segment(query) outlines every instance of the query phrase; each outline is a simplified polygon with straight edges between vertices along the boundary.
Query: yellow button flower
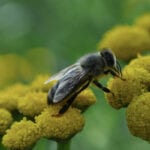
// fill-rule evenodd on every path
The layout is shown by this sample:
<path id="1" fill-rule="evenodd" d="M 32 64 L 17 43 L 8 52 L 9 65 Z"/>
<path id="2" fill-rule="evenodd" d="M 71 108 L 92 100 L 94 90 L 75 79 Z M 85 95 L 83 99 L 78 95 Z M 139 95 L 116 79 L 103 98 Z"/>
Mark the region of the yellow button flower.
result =
<path id="1" fill-rule="evenodd" d="M 111 106 L 118 109 L 118 108 L 125 107 L 131 102 L 133 98 L 142 94 L 149 91 L 150 83 L 150 74 L 149 70 L 150 60 L 150 56 L 146 56 L 144 57 L 140 57 L 131 61 L 131 63 L 125 67 L 125 68 L 123 71 L 123 78 L 127 79 L 125 80 L 127 81 L 123 81 L 117 78 L 115 79 L 110 79 L 108 82 L 108 88 L 115 94 L 113 95 L 108 93 L 107 95 L 106 93 L 106 97 Z"/>
<path id="2" fill-rule="evenodd" d="M 32 68 L 30 63 L 21 57 L 17 55 L 13 54 L 9 54 L 5 55 L 1 55 L 0 58 L 0 88 L 1 88 L 6 85 L 9 85 L 19 80 L 19 81 L 22 80 L 27 81 L 31 79 L 32 73 Z"/>
<path id="3" fill-rule="evenodd" d="M 13 121 L 13 119 L 11 113 L 5 109 L 0 108 L 0 135 L 3 135 L 5 133 L 6 129 L 8 129 L 11 124 Z"/>
<path id="4" fill-rule="evenodd" d="M 22 115 L 33 117 L 41 113 L 44 108 L 46 108 L 47 104 L 47 93 L 39 92 L 28 92 L 24 97 L 20 98 L 19 102 L 18 100 L 18 105 L 17 107 L 20 113 L 24 114 Z"/>
<path id="5" fill-rule="evenodd" d="M 15 110 L 17 108 L 18 100 L 20 100 L 22 96 L 23 97 L 24 97 L 28 90 L 27 86 L 20 84 L 15 84 L 10 86 L 9 86 L 3 90 L 1 91 L 0 92 L 0 106 L 1 108 L 5 108 L 9 110 Z"/>
<path id="6" fill-rule="evenodd" d="M 140 27 L 148 31 L 150 35 L 150 13 L 147 13 L 139 17 L 135 20 L 135 25 Z"/>
<path id="7" fill-rule="evenodd" d="M 141 138 L 150 142 L 150 93 L 148 93 L 150 92 L 142 94 L 142 95 L 135 98 L 134 99 L 128 107 L 126 113 L 126 115 L 128 127 L 130 131 L 133 135 Z"/>
<path id="8" fill-rule="evenodd" d="M 54 115 L 58 114 L 59 109 L 63 106 L 58 104 L 58 105 L 51 106 L 45 109 L 40 115 L 35 118 L 36 120 L 37 125 L 39 126 L 44 137 L 48 138 L 49 139 L 61 140 L 65 140 L 70 138 L 77 133 L 82 130 L 82 129 L 84 125 L 84 119 L 79 110 L 75 108 L 69 108 L 69 109 L 66 113 L 61 116 L 56 116 Z"/>
<path id="9" fill-rule="evenodd" d="M 52 87 L 53 83 L 53 82 L 49 84 L 44 84 L 44 83 L 49 77 L 50 76 L 46 74 L 44 75 L 40 75 L 36 76 L 36 77 L 32 82 L 30 86 L 30 90 L 33 91 L 37 91 L 48 92 L 51 87 Z"/>
<path id="10" fill-rule="evenodd" d="M 73 104 L 74 107 L 78 108 L 83 111 L 85 110 L 90 106 L 95 103 L 96 103 L 96 98 L 93 92 L 88 88 L 84 90 L 76 97 L 76 98 Z"/>
<path id="11" fill-rule="evenodd" d="M 7 132 L 3 137 L 2 141 L 3 145 L 9 149 L 21 150 L 30 149 L 40 137 L 40 131 L 37 125 L 31 121 L 29 121 L 25 119 L 21 120 L 23 121 L 13 123 L 13 124 L 9 130 L 7 130 Z"/>

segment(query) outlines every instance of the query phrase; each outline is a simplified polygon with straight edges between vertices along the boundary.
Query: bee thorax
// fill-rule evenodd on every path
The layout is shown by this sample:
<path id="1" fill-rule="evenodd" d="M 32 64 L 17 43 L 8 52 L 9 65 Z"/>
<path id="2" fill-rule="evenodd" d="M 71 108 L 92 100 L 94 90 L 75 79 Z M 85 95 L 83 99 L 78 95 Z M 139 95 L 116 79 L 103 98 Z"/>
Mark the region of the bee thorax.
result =
<path id="1" fill-rule="evenodd" d="M 88 72 L 89 72 L 90 75 L 94 77 L 97 76 L 98 76 L 103 73 L 104 67 L 105 67 L 105 63 L 104 61 L 99 55 L 95 54 L 88 54 L 90 55 L 83 56 L 79 61 L 80 64 L 82 68 Z"/>

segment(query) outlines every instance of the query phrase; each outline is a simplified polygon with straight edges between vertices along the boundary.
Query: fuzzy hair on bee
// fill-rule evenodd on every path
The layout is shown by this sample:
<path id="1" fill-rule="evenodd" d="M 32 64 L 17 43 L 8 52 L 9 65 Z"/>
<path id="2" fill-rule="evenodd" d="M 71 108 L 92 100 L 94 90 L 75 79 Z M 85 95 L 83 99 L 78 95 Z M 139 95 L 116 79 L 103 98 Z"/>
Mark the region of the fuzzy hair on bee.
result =
<path id="1" fill-rule="evenodd" d="M 110 74 L 123 80 L 120 65 L 115 56 L 111 50 L 107 48 L 105 48 L 100 51 L 96 53 L 94 53 L 88 54 L 82 57 L 74 64 L 64 69 L 58 73 L 49 78 L 45 83 L 46 84 L 47 84 L 55 80 L 57 80 L 57 81 L 53 87 L 49 90 L 47 98 L 47 102 L 49 105 L 61 102 L 65 100 L 66 103 L 62 106 L 63 107 L 59 110 L 58 115 L 65 113 L 73 102 L 77 95 L 83 90 L 88 87 L 90 83 L 93 83 L 99 88 L 105 92 L 114 94 L 109 90 L 109 89 L 105 87 L 99 82 L 98 83 L 98 78 L 104 75 Z"/>

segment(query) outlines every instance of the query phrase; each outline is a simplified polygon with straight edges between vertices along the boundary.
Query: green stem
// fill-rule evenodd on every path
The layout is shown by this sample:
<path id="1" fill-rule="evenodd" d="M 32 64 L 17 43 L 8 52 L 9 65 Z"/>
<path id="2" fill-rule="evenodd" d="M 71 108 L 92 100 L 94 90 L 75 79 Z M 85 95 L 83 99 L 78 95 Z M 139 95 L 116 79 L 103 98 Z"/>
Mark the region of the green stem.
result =
<path id="1" fill-rule="evenodd" d="M 57 142 L 57 150 L 70 150 L 71 144 L 71 138 L 70 140 L 62 141 Z"/>

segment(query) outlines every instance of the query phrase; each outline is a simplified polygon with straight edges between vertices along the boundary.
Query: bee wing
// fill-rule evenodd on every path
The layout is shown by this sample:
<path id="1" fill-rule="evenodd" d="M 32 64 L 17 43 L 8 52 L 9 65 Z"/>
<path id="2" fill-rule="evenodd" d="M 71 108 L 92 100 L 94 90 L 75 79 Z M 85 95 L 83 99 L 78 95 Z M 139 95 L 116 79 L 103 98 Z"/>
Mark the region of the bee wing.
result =
<path id="1" fill-rule="evenodd" d="M 44 84 L 47 84 L 55 80 L 60 80 L 65 74 L 66 73 L 69 71 L 70 71 L 74 68 L 80 64 L 77 63 L 75 64 L 74 64 L 60 71 L 59 73 L 55 74 L 49 78 L 49 79 L 44 82 Z"/>
<path id="2" fill-rule="evenodd" d="M 53 98 L 53 103 L 57 103 L 65 99 L 68 99 L 80 90 L 85 84 L 89 82 L 89 79 L 88 72 L 84 70 L 81 66 L 77 65 L 77 66 L 73 68 L 74 69 L 68 71 L 64 76 L 64 77 L 59 80 L 59 84 L 55 92 L 55 94 Z"/>

